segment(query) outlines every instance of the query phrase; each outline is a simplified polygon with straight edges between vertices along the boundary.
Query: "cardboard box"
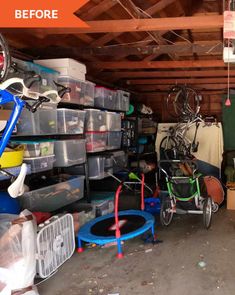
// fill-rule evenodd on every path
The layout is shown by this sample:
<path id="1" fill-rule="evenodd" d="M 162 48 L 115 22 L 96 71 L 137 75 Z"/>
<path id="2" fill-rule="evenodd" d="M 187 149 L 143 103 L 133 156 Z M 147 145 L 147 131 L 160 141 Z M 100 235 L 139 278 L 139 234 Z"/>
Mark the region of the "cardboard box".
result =
<path id="1" fill-rule="evenodd" d="M 235 210 L 235 188 L 228 188 L 227 191 L 227 209 L 230 210 Z"/>

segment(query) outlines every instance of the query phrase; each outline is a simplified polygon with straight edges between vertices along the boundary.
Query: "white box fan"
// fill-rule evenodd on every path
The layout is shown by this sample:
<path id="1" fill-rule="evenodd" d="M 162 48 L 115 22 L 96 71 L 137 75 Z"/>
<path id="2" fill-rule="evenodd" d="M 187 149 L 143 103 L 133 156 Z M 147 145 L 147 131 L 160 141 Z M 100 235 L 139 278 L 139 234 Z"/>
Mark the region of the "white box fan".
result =
<path id="1" fill-rule="evenodd" d="M 39 225 L 39 231 L 37 237 L 37 275 L 42 278 L 45 278 L 49 276 L 54 272 L 67 260 L 71 257 L 75 249 L 75 245 L 74 228 L 73 218 L 71 214 L 66 214 L 60 217 L 54 216 L 48 220 L 43 224 Z"/>

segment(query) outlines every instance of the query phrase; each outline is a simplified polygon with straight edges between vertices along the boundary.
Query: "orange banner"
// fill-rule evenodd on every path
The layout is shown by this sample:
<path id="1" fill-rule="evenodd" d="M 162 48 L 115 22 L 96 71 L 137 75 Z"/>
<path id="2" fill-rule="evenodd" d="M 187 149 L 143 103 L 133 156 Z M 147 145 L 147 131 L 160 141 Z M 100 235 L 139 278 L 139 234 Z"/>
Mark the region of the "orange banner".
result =
<path id="1" fill-rule="evenodd" d="M 87 27 L 87 24 L 74 14 L 78 9 L 88 2 L 88 0 L 22 0 L 2 0 L 0 14 L 0 28 L 50 28 Z"/>

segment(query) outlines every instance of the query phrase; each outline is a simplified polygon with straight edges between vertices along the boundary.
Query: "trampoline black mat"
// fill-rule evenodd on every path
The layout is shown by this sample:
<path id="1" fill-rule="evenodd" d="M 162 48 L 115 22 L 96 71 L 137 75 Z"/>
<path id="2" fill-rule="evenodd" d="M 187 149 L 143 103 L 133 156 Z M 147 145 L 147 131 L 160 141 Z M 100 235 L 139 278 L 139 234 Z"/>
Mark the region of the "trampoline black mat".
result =
<path id="1" fill-rule="evenodd" d="M 122 235 L 125 234 L 132 232 L 140 228 L 141 227 L 145 224 L 146 220 L 143 216 L 135 215 L 121 215 L 123 216 L 119 216 L 119 224 L 120 230 Z M 115 230 L 116 230 L 114 217 L 111 217 L 104 220 L 102 220 L 98 222 L 91 227 L 91 232 L 93 235 L 107 237 L 111 236 L 115 236 Z"/>

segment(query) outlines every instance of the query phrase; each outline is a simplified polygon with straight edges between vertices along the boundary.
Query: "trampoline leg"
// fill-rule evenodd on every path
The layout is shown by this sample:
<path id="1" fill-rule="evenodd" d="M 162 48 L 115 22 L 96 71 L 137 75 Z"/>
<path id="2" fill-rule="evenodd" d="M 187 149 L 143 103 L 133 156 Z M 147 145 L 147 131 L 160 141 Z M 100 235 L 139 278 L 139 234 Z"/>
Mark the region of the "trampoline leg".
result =
<path id="1" fill-rule="evenodd" d="M 153 224 L 151 228 L 152 235 L 153 237 L 153 241 L 156 241 L 157 239 L 157 237 L 155 233 L 154 224 Z"/>
<path id="2" fill-rule="evenodd" d="M 117 258 L 119 259 L 123 258 L 123 255 L 121 243 L 120 239 L 117 239 L 117 251 L 118 249 Z"/>
<path id="3" fill-rule="evenodd" d="M 84 250 L 82 247 L 82 243 L 80 238 L 78 236 L 77 238 L 78 246 L 77 251 L 78 253 L 82 253 Z"/>

